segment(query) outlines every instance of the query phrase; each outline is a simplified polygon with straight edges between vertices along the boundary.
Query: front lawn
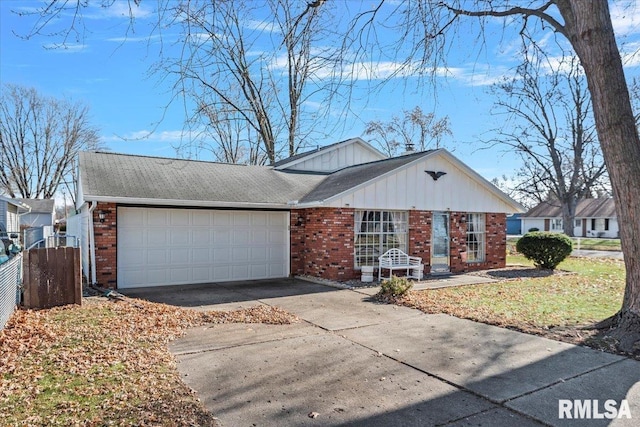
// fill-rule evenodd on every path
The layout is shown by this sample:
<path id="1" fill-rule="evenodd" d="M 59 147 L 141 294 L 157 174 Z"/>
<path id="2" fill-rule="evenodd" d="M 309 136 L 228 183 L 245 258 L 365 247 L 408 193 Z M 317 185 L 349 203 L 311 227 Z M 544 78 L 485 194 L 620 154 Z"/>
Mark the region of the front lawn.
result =
<path id="1" fill-rule="evenodd" d="M 111 301 L 104 298 L 85 299 L 83 306 L 69 306 L 38 311 L 20 310 L 15 312 L 0 335 L 0 425 L 119 425 L 214 426 L 215 421 L 192 392 L 180 379 L 172 356 L 165 346 L 170 340 L 182 334 L 187 327 L 205 323 L 245 322 L 250 323 L 291 323 L 295 318 L 279 309 L 263 306 L 229 312 L 201 312 L 126 298 L 120 301 Z"/>
<path id="2" fill-rule="evenodd" d="M 601 348 L 604 343 L 593 340 L 594 332 L 581 329 L 615 314 L 621 305 L 624 289 L 625 270 L 621 260 L 569 258 L 559 265 L 557 272 L 546 277 L 524 277 L 487 284 L 419 291 L 413 291 L 397 302 L 430 313 L 444 313 L 481 322 L 538 334 L 566 341 L 589 344 Z M 508 258 L 508 263 L 512 263 L 532 266 L 531 262 L 522 257 L 516 256 Z"/>

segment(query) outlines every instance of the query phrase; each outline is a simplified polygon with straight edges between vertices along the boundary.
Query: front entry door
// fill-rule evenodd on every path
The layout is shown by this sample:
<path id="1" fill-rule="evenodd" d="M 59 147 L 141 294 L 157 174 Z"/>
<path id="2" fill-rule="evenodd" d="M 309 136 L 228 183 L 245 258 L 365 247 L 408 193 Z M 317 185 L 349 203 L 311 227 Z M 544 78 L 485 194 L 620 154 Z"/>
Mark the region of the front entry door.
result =
<path id="1" fill-rule="evenodd" d="M 449 214 L 446 212 L 433 212 L 432 231 L 431 265 L 431 273 L 434 274 L 450 272 L 449 255 Z"/>

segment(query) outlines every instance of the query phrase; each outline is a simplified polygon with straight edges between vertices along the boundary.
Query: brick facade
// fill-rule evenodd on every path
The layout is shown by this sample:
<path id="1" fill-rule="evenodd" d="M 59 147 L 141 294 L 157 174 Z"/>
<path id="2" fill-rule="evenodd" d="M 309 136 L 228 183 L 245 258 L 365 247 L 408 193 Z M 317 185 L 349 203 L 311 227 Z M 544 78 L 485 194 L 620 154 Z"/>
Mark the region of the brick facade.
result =
<path id="1" fill-rule="evenodd" d="M 360 271 L 354 269 L 354 208 L 313 208 L 291 211 L 291 275 L 305 275 L 335 280 L 348 280 L 360 277 Z M 486 224 L 485 247 L 485 261 L 468 263 L 464 257 L 466 253 L 466 213 L 450 212 L 450 268 L 452 273 L 459 273 L 504 267 L 506 263 L 506 214 L 485 213 Z M 425 273 L 429 273 L 431 252 L 432 212 L 411 210 L 408 217 L 408 254 L 421 257 L 425 266 Z"/>
<path id="2" fill-rule="evenodd" d="M 290 258 L 292 275 L 304 275 L 341 281 L 359 278 L 361 272 L 354 268 L 354 208 L 309 208 L 290 211 Z M 505 267 L 506 263 L 506 214 L 486 213 L 485 262 L 467 263 L 463 258 L 466 248 L 466 213 L 450 212 L 450 271 L 456 273 Z M 117 218 L 116 205 L 112 203 L 99 203 L 93 213 L 95 244 L 96 276 L 98 285 L 115 289 L 117 280 Z M 425 274 L 429 272 L 431 252 L 432 212 L 411 210 L 408 217 L 408 251 L 410 255 L 422 257 L 425 267 Z M 99 211 L 105 213 L 105 221 L 101 223 L 99 219 Z"/>
<path id="3" fill-rule="evenodd" d="M 115 288 L 117 280 L 117 217 L 116 204 L 110 203 L 99 202 L 93 212 L 93 216 L 95 247 L 96 279 L 98 285 L 107 288 Z M 100 222 L 99 216 L 99 212 L 103 212 L 105 216 L 104 222 Z"/>
<path id="4" fill-rule="evenodd" d="M 451 272 L 456 273 L 501 268 L 506 267 L 506 214 L 498 213 L 485 213 L 485 261 L 468 263 L 463 260 L 463 253 L 466 253 L 466 213 L 457 213 L 451 212 L 450 217 L 450 266 Z"/>
<path id="5" fill-rule="evenodd" d="M 360 272 L 354 269 L 354 208 L 310 208 L 308 209 L 295 210 L 291 212 L 291 274 L 296 275 L 304 275 L 342 281 L 353 279 L 359 276 Z"/>

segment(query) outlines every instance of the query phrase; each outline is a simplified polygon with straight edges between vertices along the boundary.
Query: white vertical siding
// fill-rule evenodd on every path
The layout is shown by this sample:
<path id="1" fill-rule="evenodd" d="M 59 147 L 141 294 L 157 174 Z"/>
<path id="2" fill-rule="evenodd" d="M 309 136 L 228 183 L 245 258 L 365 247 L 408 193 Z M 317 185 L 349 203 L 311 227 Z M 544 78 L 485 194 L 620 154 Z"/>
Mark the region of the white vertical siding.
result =
<path id="1" fill-rule="evenodd" d="M 7 202 L 4 200 L 0 200 L 0 224 L 6 231 L 7 227 Z"/>
<path id="2" fill-rule="evenodd" d="M 440 155 L 426 158 L 398 171 L 393 172 L 355 190 L 349 192 L 330 201 L 328 205 L 333 207 L 350 206 L 356 208 L 379 209 L 406 209 L 473 212 L 500 212 L 511 213 L 515 212 L 513 208 L 487 187 L 488 184 L 471 175 L 444 157 Z M 447 173 L 436 181 L 424 170 L 443 171 Z"/>
<path id="3" fill-rule="evenodd" d="M 366 163 L 382 159 L 383 157 L 357 143 L 352 143 L 324 151 L 320 151 L 318 155 L 312 155 L 307 159 L 299 163 L 292 165 L 289 169 L 298 170 L 328 172 L 334 171 L 346 167 L 358 164 Z"/>
<path id="4" fill-rule="evenodd" d="M 83 273 L 87 278 L 89 275 L 89 215 L 88 208 L 85 204 L 80 213 L 67 218 L 67 235 L 76 237 L 78 239 L 81 251 L 81 260 Z"/>

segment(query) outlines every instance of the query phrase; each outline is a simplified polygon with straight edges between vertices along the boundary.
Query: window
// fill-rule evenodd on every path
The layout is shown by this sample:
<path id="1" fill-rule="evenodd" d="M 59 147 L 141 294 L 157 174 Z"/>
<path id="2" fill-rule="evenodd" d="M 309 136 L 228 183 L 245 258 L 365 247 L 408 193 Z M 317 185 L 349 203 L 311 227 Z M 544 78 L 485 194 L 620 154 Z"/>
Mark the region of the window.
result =
<path id="1" fill-rule="evenodd" d="M 357 210 L 355 213 L 355 268 L 365 265 L 377 265 L 379 256 L 383 254 L 388 250 L 395 247 L 407 253 L 408 229 L 408 213 L 399 211 L 387 211 Z"/>
<path id="2" fill-rule="evenodd" d="M 604 229 L 605 231 L 609 231 L 609 218 L 605 218 L 604 221 Z"/>
<path id="3" fill-rule="evenodd" d="M 562 231 L 563 229 L 563 220 L 561 219 L 551 219 L 551 230 L 554 231 Z"/>
<path id="4" fill-rule="evenodd" d="M 467 216 L 467 232 L 466 236 L 467 254 L 467 262 L 483 262 L 485 259 L 485 237 L 486 233 L 485 224 L 485 214 L 475 213 L 469 213 Z"/>
<path id="5" fill-rule="evenodd" d="M 591 220 L 591 230 L 596 230 L 596 220 L 597 219 L 593 218 Z"/>
<path id="6" fill-rule="evenodd" d="M 581 227 L 582 223 L 582 220 L 580 219 L 575 219 L 574 222 L 574 227 Z"/>

